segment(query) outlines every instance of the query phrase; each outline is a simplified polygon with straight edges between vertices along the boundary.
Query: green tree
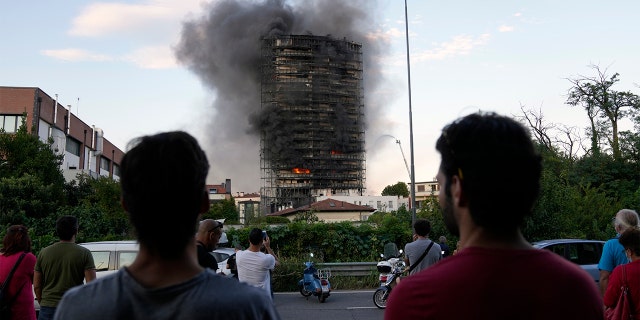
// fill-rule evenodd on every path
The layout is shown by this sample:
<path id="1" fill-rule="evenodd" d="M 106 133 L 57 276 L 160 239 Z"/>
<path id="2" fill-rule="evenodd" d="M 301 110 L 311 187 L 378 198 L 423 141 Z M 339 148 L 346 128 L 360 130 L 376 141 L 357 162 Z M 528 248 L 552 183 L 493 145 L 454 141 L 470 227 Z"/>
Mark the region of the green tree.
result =
<path id="1" fill-rule="evenodd" d="M 320 222 L 315 210 L 311 209 L 313 210 L 309 210 L 301 212 L 295 215 L 293 222 L 300 222 L 308 224 L 317 223 L 315 222 Z"/>
<path id="2" fill-rule="evenodd" d="M 27 132 L 25 121 L 26 117 L 23 116 L 21 125 L 16 133 L 6 133 L 0 130 L 0 219 L 3 224 L 16 223 L 23 223 L 27 217 L 41 218 L 54 213 L 63 202 L 64 197 L 63 193 L 64 179 L 60 167 L 62 156 L 54 153 L 51 148 L 51 144 L 40 141 L 38 137 Z"/>
<path id="3" fill-rule="evenodd" d="M 207 213 L 203 215 L 203 219 L 209 218 L 212 219 L 226 219 L 225 222 L 228 223 L 239 223 L 239 215 L 237 209 L 235 205 L 235 201 L 233 197 L 229 198 L 231 199 L 226 199 L 213 203 Z"/>
<path id="4" fill-rule="evenodd" d="M 408 197 L 409 195 L 409 190 L 407 184 L 403 182 L 397 182 L 397 183 L 393 185 L 389 185 L 384 188 L 381 194 L 383 196 L 397 196 Z"/>
<path id="5" fill-rule="evenodd" d="M 614 159 L 618 160 L 622 157 L 620 148 L 619 135 L 619 121 L 633 114 L 632 111 L 640 109 L 640 98 L 636 95 L 629 91 L 623 92 L 613 90 L 612 88 L 619 80 L 617 72 L 609 78 L 605 70 L 603 71 L 597 66 L 592 66 L 597 73 L 595 77 L 582 77 L 575 79 L 568 79 L 574 85 L 569 91 L 567 100 L 567 104 L 574 106 L 580 106 L 584 108 L 589 118 L 591 126 L 592 150 L 594 154 L 600 153 L 599 143 L 601 138 L 604 138 L 608 143 Z"/>
<path id="6" fill-rule="evenodd" d="M 64 180 L 60 166 L 64 156 L 55 154 L 51 148 L 52 141 L 45 143 L 40 141 L 38 137 L 27 132 L 26 123 L 26 116 L 23 116 L 21 125 L 18 129 L 16 133 L 6 133 L 0 130 L 0 177 L 20 177 L 26 174 L 30 174 L 41 180 L 43 184 L 59 187 L 61 192 Z"/>

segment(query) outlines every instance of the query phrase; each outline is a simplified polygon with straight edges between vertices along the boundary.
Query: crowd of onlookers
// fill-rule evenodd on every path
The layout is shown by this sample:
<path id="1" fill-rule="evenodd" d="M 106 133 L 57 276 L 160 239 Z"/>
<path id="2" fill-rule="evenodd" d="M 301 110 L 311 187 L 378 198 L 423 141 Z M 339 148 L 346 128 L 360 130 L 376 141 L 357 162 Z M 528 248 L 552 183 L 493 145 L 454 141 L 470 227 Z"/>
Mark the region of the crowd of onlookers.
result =
<path id="1" fill-rule="evenodd" d="M 405 259 L 410 275 L 402 280 L 389 296 L 384 319 L 601 319 L 616 306 L 622 287 L 628 286 L 635 314 L 640 315 L 640 220 L 636 211 L 621 209 L 612 220 L 618 236 L 606 242 L 600 261 L 600 290 L 580 267 L 549 251 L 534 249 L 521 233 L 521 225 L 531 212 L 540 191 L 541 159 L 526 129 L 513 119 L 492 113 L 475 113 L 459 119 L 444 127 L 436 144 L 441 160 L 437 178 L 440 189 L 438 200 L 447 229 L 460 240 L 452 254 L 443 236 L 438 243 L 429 239 L 430 225 L 426 219 L 414 222 L 414 241 L 405 245 Z M 237 271 L 237 279 L 216 274 L 217 262 L 210 253 L 222 236 L 223 223 L 213 220 L 198 220 L 210 207 L 204 184 L 210 165 L 197 141 L 185 132 L 167 132 L 138 138 L 122 160 L 120 181 L 123 205 L 136 232 L 139 251 L 134 261 L 114 274 L 97 280 L 92 253 L 74 242 L 80 225 L 75 217 L 63 216 L 57 220 L 56 229 L 59 241 L 41 250 L 37 258 L 32 253 L 27 227 L 20 225 L 10 226 L 4 238 L 0 259 L 3 304 L 10 304 L 11 319 L 35 320 L 34 297 L 40 304 L 40 319 L 280 319 L 271 297 L 270 274 L 278 262 L 268 236 L 257 228 L 250 231 L 248 249 L 237 248 L 229 267 Z"/>

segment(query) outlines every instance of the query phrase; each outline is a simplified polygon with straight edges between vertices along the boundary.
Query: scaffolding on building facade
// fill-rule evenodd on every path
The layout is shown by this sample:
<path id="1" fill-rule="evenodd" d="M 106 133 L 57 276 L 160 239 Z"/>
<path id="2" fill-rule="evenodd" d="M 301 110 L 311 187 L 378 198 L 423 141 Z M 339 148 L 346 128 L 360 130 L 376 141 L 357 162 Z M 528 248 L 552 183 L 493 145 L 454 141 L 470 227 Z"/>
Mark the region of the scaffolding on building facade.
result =
<path id="1" fill-rule="evenodd" d="M 362 195 L 364 191 L 365 173 L 365 132 L 362 49 L 360 44 L 345 40 L 337 40 L 330 37 L 306 35 L 269 36 L 262 39 L 261 119 L 259 125 L 261 129 L 260 153 L 261 177 L 261 204 L 264 214 L 312 203 L 316 196 L 343 195 Z"/>

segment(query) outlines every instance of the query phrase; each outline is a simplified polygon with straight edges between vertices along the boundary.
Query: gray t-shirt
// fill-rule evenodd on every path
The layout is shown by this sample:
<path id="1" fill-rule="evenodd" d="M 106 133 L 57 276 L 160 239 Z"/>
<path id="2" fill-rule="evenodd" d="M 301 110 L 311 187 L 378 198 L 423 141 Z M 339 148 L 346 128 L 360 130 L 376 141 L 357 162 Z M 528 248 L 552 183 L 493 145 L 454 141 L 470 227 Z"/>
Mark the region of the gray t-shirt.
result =
<path id="1" fill-rule="evenodd" d="M 191 319 L 280 319 L 278 314 L 270 298 L 263 290 L 241 283 L 234 279 L 221 276 L 208 269 L 191 279 L 179 284 L 161 288 L 151 289 L 143 287 L 132 278 L 127 269 L 123 268 L 114 274 L 89 283 L 87 285 L 73 288 L 66 293 L 58 306 L 54 319 L 66 320 L 81 319 Z"/>
<path id="2" fill-rule="evenodd" d="M 422 255 L 426 249 L 432 241 L 429 239 L 418 239 L 405 245 L 405 255 L 409 260 L 409 264 L 414 264 Z M 410 273 L 410 276 L 426 268 L 440 260 L 442 255 L 440 246 L 435 242 L 427 254 L 423 259 Z"/>

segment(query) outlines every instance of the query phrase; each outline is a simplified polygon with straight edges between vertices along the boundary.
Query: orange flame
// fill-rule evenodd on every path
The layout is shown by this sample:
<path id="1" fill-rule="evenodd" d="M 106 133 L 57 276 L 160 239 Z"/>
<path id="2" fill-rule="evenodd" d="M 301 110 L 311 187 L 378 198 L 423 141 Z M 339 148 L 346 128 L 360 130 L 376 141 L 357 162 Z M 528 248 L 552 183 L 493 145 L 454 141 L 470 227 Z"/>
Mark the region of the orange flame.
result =
<path id="1" fill-rule="evenodd" d="M 300 174 L 306 174 L 310 173 L 310 170 L 305 168 L 293 168 L 292 171 L 293 173 Z"/>

